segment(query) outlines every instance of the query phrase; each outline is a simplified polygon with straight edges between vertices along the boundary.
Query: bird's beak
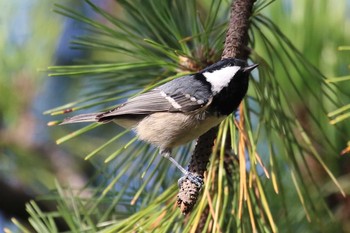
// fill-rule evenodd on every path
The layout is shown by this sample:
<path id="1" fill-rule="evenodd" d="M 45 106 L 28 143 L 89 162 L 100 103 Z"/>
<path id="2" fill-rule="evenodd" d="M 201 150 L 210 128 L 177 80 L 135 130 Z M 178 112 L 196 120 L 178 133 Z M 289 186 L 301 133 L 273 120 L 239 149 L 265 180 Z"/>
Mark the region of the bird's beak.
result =
<path id="1" fill-rule="evenodd" d="M 258 64 L 254 64 L 250 66 L 248 66 L 243 68 L 243 72 L 250 72 L 258 66 L 260 65 Z"/>

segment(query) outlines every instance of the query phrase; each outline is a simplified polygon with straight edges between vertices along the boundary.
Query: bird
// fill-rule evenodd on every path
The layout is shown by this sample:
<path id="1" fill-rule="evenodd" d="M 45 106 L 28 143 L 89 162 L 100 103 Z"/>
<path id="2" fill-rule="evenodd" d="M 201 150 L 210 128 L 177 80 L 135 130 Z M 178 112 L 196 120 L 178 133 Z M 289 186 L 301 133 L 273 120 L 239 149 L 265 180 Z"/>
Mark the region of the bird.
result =
<path id="1" fill-rule="evenodd" d="M 153 89 L 131 98 L 118 106 L 106 112 L 89 113 L 79 115 L 64 119 L 61 125 L 82 122 L 91 122 L 106 123 L 113 122 L 127 129 L 132 129 L 140 140 L 144 141 L 153 145 L 158 148 L 161 155 L 169 160 L 187 177 L 192 181 L 200 186 L 203 182 L 200 177 L 196 177 L 180 165 L 171 155 L 173 148 L 187 143 L 199 137 L 217 125 L 229 115 L 236 110 L 247 92 L 249 81 L 249 74 L 259 65 L 257 64 L 248 65 L 246 61 L 235 58 L 225 58 L 195 73 L 189 74 L 172 80 Z"/>

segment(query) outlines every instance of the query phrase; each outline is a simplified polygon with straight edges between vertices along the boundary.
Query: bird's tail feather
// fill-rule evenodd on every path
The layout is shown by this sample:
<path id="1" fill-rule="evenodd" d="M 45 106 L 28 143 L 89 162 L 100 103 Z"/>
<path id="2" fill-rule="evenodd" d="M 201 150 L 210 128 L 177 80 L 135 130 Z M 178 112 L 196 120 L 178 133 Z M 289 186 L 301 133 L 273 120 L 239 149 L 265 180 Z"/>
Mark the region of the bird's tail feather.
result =
<path id="1" fill-rule="evenodd" d="M 64 119 L 62 123 L 60 123 L 60 125 L 67 124 L 75 123 L 86 122 L 96 122 L 98 121 L 97 116 L 102 113 L 89 113 L 87 114 L 83 114 L 79 115 Z"/>

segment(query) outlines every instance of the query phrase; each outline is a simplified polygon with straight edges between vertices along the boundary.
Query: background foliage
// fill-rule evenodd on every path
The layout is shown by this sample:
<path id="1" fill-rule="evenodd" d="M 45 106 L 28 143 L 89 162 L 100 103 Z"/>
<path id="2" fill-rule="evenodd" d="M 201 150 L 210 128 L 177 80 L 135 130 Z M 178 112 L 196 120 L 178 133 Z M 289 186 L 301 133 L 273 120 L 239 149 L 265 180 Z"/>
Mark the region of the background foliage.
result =
<path id="1" fill-rule="evenodd" d="M 245 132 L 251 144 L 245 156 L 241 153 L 240 164 L 247 164 L 239 170 L 237 160 L 232 163 L 234 169 L 232 175 L 212 158 L 208 174 L 208 178 L 201 202 L 192 215 L 185 219 L 174 206 L 177 191 L 176 184 L 179 173 L 165 161 L 159 158 L 155 149 L 135 140 L 133 135 L 115 127 L 91 125 L 85 126 L 55 127 L 52 134 L 40 130 L 45 120 L 39 118 L 35 122 L 30 114 L 32 106 L 38 106 L 34 92 L 29 96 L 15 94 L 40 89 L 42 81 L 32 67 L 46 67 L 54 44 L 60 30 L 58 21 L 44 21 L 57 30 L 46 34 L 42 27 L 31 34 L 22 50 L 2 46 L 5 55 L 0 82 L 0 91 L 9 101 L 1 100 L 1 171 L 8 179 L 6 184 L 20 183 L 26 193 L 45 193 L 47 189 L 58 188 L 49 195 L 40 196 L 41 201 L 28 203 L 27 210 L 31 217 L 30 224 L 38 232 L 55 232 L 62 228 L 68 228 L 74 232 L 90 231 L 121 232 L 157 230 L 161 232 L 184 232 L 203 222 L 200 216 L 205 206 L 211 203 L 210 217 L 204 221 L 204 228 L 214 231 L 251 231 L 256 228 L 259 232 L 284 231 L 323 232 L 337 231 L 349 232 L 348 217 L 348 199 L 343 197 L 331 178 L 336 177 L 349 194 L 349 161 L 347 155 L 339 157 L 349 138 L 349 125 L 345 120 L 334 126 L 329 123 L 328 113 L 349 102 L 349 84 L 345 82 L 328 85 L 325 78 L 348 74 L 348 53 L 337 51 L 337 47 L 348 44 L 349 24 L 347 1 L 323 1 L 316 4 L 304 1 L 260 1 L 256 3 L 251 32 L 252 61 L 260 63 L 259 73 L 254 73 L 244 107 L 246 123 L 243 131 L 237 130 L 232 117 L 221 125 L 216 152 L 225 142 L 225 133 L 230 132 L 240 138 Z M 60 56 L 59 47 L 56 64 L 69 66 L 51 66 L 49 72 L 52 80 L 36 98 L 48 100 L 51 108 L 65 102 L 70 103 L 46 112 L 55 115 L 70 111 L 98 111 L 106 109 L 130 96 L 188 72 L 194 71 L 220 58 L 229 12 L 228 1 L 185 1 L 131 1 L 107 2 L 97 6 L 88 1 L 68 5 L 55 5 L 53 10 L 81 22 L 74 27 L 86 29 L 73 35 L 71 47 L 82 49 L 86 52 Z M 177 151 L 177 158 L 183 165 L 188 162 L 191 144 Z M 35 13 L 33 30 L 45 20 Z M 249 192 L 244 202 L 240 194 L 243 183 Z M 38 49 L 38 41 L 47 38 L 48 47 Z M 256 151 L 266 166 L 267 172 L 257 162 Z M 239 143 L 232 141 L 232 150 L 237 155 Z M 60 137 L 61 146 L 52 145 L 52 140 Z M 30 227 L 15 223 L 23 231 Z M 58 216 L 63 218 L 63 222 L 53 223 Z M 44 139 L 36 142 L 38 131 Z M 77 156 L 73 161 L 66 151 Z M 44 62 L 37 62 L 33 55 L 37 56 Z M 242 176 L 247 176 L 248 183 L 242 181 Z M 47 2 L 43 7 L 48 11 L 49 7 Z M 55 186 L 53 176 L 59 180 Z M 36 130 L 28 130 L 28 125 Z M 88 163 L 81 158 L 89 158 Z M 51 208 L 51 203 L 59 209 Z M 18 135 L 19 130 L 26 133 Z"/>

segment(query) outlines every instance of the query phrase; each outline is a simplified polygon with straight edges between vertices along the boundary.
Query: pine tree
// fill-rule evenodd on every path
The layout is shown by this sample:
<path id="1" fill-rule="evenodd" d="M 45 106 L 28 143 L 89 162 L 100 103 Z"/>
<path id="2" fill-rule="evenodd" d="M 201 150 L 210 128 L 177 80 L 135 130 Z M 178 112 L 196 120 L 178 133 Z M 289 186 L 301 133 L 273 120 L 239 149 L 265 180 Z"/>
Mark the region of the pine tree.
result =
<path id="1" fill-rule="evenodd" d="M 49 114 L 58 115 L 98 107 L 100 111 L 109 110 L 122 100 L 155 87 L 170 80 L 201 69 L 224 57 L 237 57 L 260 64 L 258 71 L 252 74 L 248 94 L 236 113 L 232 114 L 216 128 L 199 138 L 196 145 L 187 145 L 178 149 L 175 158 L 182 164 L 190 164 L 189 168 L 204 176 L 205 185 L 201 191 L 191 186 L 190 182 L 178 191 L 177 180 L 181 176 L 168 162 L 161 159 L 156 149 L 138 140 L 132 133 L 122 130 L 111 136 L 111 127 L 94 123 L 78 129 L 59 139 L 59 144 L 87 133 L 97 132 L 104 141 L 85 156 L 98 168 L 96 174 L 88 185 L 78 193 L 57 184 L 57 194 L 54 199 L 58 206 L 56 213 L 48 213 L 40 210 L 34 201 L 26 205 L 32 217 L 30 223 L 37 232 L 58 232 L 54 219 L 61 218 L 72 232 L 296 232 L 330 231 L 330 212 L 322 192 L 325 187 L 320 186 L 312 162 L 328 176 L 339 193 L 346 194 L 327 165 L 327 155 L 338 153 L 329 135 L 327 113 L 329 106 L 338 106 L 336 90 L 325 82 L 325 78 L 313 64 L 307 60 L 275 23 L 261 12 L 274 1 L 235 0 L 232 4 L 222 0 L 215 1 L 149 0 L 118 1 L 119 16 L 113 15 L 87 0 L 86 2 L 102 20 L 91 19 L 63 5 L 55 5 L 56 12 L 86 23 L 87 28 L 93 33 L 71 41 L 75 48 L 90 50 L 95 55 L 93 60 L 86 60 L 80 65 L 49 67 L 50 76 L 66 76 L 82 79 L 85 86 L 80 99 L 45 112 Z M 93 137 L 87 137 L 83 143 L 88 143 Z M 83 192 L 88 193 L 87 197 L 79 196 Z M 57 125 L 61 120 L 49 123 Z"/>

